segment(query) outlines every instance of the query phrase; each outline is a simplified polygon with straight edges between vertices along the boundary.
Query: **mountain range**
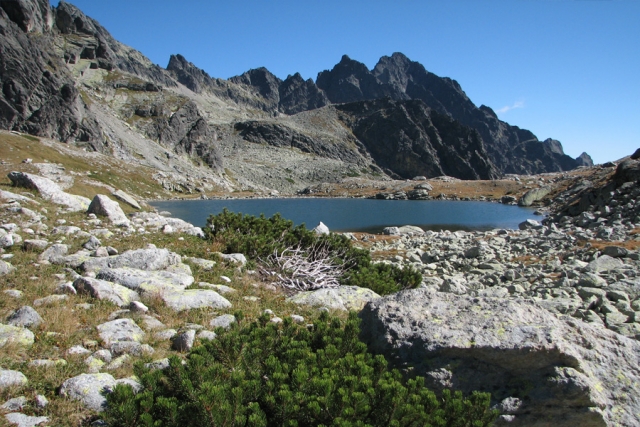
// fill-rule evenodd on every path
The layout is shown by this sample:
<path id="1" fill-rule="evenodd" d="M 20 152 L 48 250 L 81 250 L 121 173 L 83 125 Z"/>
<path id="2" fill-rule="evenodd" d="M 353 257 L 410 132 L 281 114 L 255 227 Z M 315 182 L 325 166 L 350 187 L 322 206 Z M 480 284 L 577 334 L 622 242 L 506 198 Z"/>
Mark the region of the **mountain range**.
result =
<path id="1" fill-rule="evenodd" d="M 71 4 L 61 1 L 57 7 L 50 7 L 48 0 L 0 0 L 0 128 L 46 137 L 107 154 L 149 168 L 164 186 L 179 191 L 218 187 L 230 190 L 277 190 L 291 192 L 320 181 L 336 181 L 347 176 L 408 179 L 419 175 L 429 177 L 446 175 L 463 179 L 494 179 L 506 174 L 533 174 L 568 170 L 593 164 L 586 152 L 574 159 L 564 154 L 561 143 L 552 139 L 541 141 L 530 131 L 500 121 L 491 107 L 474 105 L 455 80 L 429 73 L 424 66 L 400 53 L 382 57 L 372 70 L 345 55 L 332 69 L 320 72 L 315 80 L 305 80 L 297 73 L 282 80 L 261 67 L 229 79 L 214 78 L 179 54 L 170 56 L 167 68 L 159 67 L 139 52 L 115 40 L 104 27 Z"/>

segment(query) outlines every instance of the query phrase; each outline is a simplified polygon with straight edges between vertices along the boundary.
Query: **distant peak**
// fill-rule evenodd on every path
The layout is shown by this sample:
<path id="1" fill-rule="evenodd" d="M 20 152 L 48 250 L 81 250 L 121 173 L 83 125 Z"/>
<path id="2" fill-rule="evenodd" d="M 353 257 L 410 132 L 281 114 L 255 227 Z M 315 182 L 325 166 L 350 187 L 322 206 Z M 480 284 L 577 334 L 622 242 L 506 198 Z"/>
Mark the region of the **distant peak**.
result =
<path id="1" fill-rule="evenodd" d="M 409 60 L 409 58 L 407 56 L 400 52 L 394 52 L 391 56 L 391 58 L 398 59 Z"/>

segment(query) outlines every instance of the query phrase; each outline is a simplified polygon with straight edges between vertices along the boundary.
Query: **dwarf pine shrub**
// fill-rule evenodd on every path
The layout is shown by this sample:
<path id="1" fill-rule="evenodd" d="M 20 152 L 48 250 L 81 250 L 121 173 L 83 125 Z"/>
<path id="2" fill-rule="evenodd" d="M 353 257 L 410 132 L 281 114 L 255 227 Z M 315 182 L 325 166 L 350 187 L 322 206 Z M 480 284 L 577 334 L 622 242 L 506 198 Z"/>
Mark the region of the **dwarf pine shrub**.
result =
<path id="1" fill-rule="evenodd" d="M 168 369 L 151 371 L 138 364 L 135 370 L 144 388 L 136 394 L 129 386 L 118 385 L 108 397 L 104 420 L 112 427 L 155 426 L 173 427 L 266 426 L 419 426 L 487 427 L 496 419 L 497 412 L 489 410 L 490 395 L 476 392 L 465 398 L 461 393 L 445 390 L 440 397 L 425 387 L 420 377 L 404 382 L 398 370 L 389 370 L 383 356 L 372 356 L 358 338 L 359 320 L 353 312 L 344 323 L 324 313 L 312 327 L 299 326 L 288 319 L 279 325 L 270 322 L 267 315 L 252 323 L 245 322 L 238 312 L 238 322 L 227 331 L 219 329 L 216 339 L 194 348 L 183 365 L 180 358 L 172 357 Z"/>
<path id="2" fill-rule="evenodd" d="M 225 209 L 221 214 L 209 216 L 204 232 L 208 239 L 223 245 L 227 253 L 239 252 L 255 262 L 262 262 L 275 253 L 280 253 L 290 248 L 305 249 L 312 259 L 316 254 L 327 258 L 329 262 L 339 266 L 344 273 L 340 279 L 341 285 L 353 285 L 369 288 L 382 295 L 393 293 L 403 289 L 415 288 L 422 282 L 421 273 L 409 268 L 401 269 L 395 266 L 373 263 L 369 251 L 354 247 L 351 241 L 345 236 L 333 233 L 326 235 L 319 235 L 302 225 L 294 226 L 292 221 L 284 219 L 278 213 L 267 219 L 263 214 L 258 217 L 230 212 Z"/>

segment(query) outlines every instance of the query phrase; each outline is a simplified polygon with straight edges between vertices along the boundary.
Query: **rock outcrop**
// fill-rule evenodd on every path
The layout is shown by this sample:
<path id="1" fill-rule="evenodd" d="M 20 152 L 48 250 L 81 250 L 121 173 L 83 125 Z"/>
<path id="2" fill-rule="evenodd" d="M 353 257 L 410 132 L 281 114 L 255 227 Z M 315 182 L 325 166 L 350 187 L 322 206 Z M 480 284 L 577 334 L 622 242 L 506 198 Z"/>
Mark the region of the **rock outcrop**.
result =
<path id="1" fill-rule="evenodd" d="M 432 177 L 446 175 L 466 179 L 492 179 L 498 177 L 499 172 L 493 165 L 483 142 L 477 132 L 428 107 L 421 101 L 394 101 L 388 98 L 381 100 L 351 103 L 335 107 L 342 113 L 341 119 L 352 129 L 354 134 L 365 146 L 378 165 L 390 174 L 407 179 L 420 175 Z"/>
<path id="2" fill-rule="evenodd" d="M 75 142 L 89 147 L 94 150 L 103 150 L 101 128 L 95 119 L 86 109 L 75 86 L 73 77 L 64 64 L 60 57 L 56 56 L 52 13 L 47 0 L 31 1 L 4 1 L 0 3 L 0 53 L 0 80 L 3 89 L 0 95 L 0 127 L 36 135 L 49 137 L 68 142 Z"/>
<path id="3" fill-rule="evenodd" d="M 196 158 L 202 159 L 208 166 L 215 170 L 221 170 L 223 162 L 215 143 L 215 134 L 200 113 L 197 106 L 194 102 L 190 101 L 185 104 L 168 118 L 164 117 L 158 117 L 154 124 L 154 132 L 151 136 L 165 146 L 178 154 L 187 154 Z"/>
<path id="4" fill-rule="evenodd" d="M 361 313 L 363 338 L 373 352 L 384 354 L 395 366 L 406 370 L 409 375 L 422 375 L 432 387 L 442 388 L 451 387 L 465 391 L 482 390 L 490 392 L 503 414 L 497 425 L 522 426 L 599 426 L 610 425 L 633 426 L 640 423 L 640 361 L 640 343 L 575 319 L 562 320 L 526 301 L 470 297 L 429 291 L 424 289 L 403 292 L 368 303 Z"/>

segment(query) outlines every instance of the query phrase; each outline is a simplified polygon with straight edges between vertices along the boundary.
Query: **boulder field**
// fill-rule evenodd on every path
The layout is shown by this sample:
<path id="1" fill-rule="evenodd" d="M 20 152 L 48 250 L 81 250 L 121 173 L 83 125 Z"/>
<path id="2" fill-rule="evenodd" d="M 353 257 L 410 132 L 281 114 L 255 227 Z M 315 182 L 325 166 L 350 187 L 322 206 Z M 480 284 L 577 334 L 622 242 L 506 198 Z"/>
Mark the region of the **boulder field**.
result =
<path id="1" fill-rule="evenodd" d="M 423 376 L 432 389 L 484 390 L 492 393 L 492 405 L 502 413 L 496 425 L 523 426 L 634 426 L 640 424 L 640 231 L 640 192 L 636 180 L 617 183 L 606 193 L 577 199 L 595 201 L 580 212 L 558 209 L 541 221 L 526 221 L 519 229 L 469 232 L 425 231 L 411 225 L 387 231 L 395 236 L 350 235 L 354 243 L 368 247 L 376 260 L 421 270 L 424 279 L 419 288 L 381 297 L 363 288 L 323 289 L 289 298 L 304 314 L 310 310 L 360 311 L 362 337 L 372 352 L 382 354 L 408 376 Z M 6 303 L 0 330 L 0 347 L 21 349 L 19 354 L 33 355 L 0 370 L 0 390 L 15 390 L 4 404 L 7 422 L 41 426 L 53 421 L 43 409 L 51 399 L 77 399 L 90 415 L 104 410 L 105 396 L 118 382 L 141 387 L 122 367 L 144 358 L 153 369 L 167 367 L 167 354 L 183 354 L 204 339 L 216 339 L 216 327 L 228 327 L 236 320 L 231 313 L 238 300 L 258 305 L 260 298 L 243 292 L 236 279 L 220 275 L 214 283 L 200 282 L 199 275 L 221 263 L 247 274 L 243 254 L 221 254 L 212 260 L 184 254 L 143 241 L 153 236 L 175 239 L 203 237 L 202 230 L 180 220 L 151 212 L 124 213 L 118 202 L 102 194 L 95 197 L 72 224 L 64 218 L 79 207 L 68 200 L 79 200 L 48 183 L 44 177 L 11 174 L 16 190 L 0 192 L 0 272 L 7 280 L 0 296 Z M 45 326 L 53 321 L 51 307 L 70 303 L 79 314 L 106 307 L 112 312 L 89 327 L 96 340 L 80 340 L 51 350 L 49 355 L 30 353 L 37 343 L 50 338 Z M 37 369 L 54 369 L 79 362 L 83 368 L 57 383 L 54 391 L 37 389 L 33 372 Z M 34 298 L 26 296 L 43 268 L 55 268 L 58 283 Z M 262 306 L 277 324 L 287 315 L 297 322 L 306 322 L 300 314 L 277 313 Z M 141 236 L 139 247 L 118 248 L 121 236 Z M 31 264 L 19 264 L 24 253 L 36 253 Z M 210 317 L 191 316 L 199 309 L 211 311 Z M 164 322 L 176 312 L 180 324 Z M 39 193 L 23 192 L 19 185 Z"/>

